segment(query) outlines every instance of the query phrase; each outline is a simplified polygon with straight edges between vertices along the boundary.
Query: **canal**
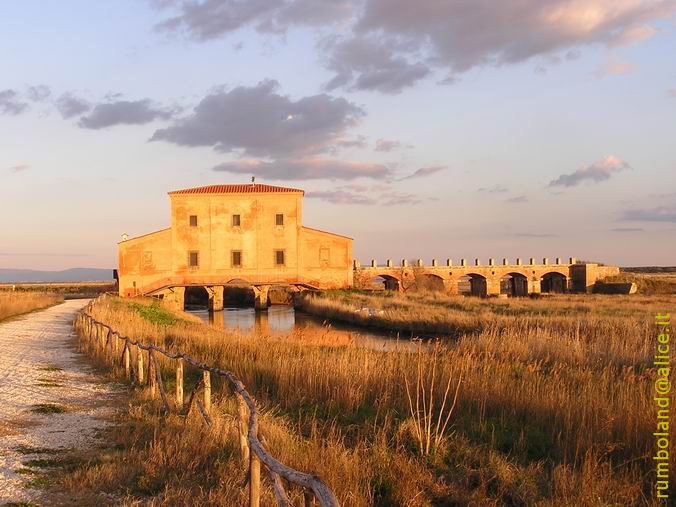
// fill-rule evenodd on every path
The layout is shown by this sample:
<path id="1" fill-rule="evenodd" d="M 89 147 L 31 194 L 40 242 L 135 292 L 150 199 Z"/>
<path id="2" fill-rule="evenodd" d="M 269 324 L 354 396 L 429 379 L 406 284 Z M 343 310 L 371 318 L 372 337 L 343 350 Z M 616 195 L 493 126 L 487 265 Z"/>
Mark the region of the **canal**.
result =
<path id="1" fill-rule="evenodd" d="M 215 312 L 209 312 L 205 307 L 193 307 L 186 310 L 206 323 L 221 328 L 235 330 L 245 334 L 255 334 L 284 336 L 296 332 L 302 333 L 305 337 L 320 338 L 322 342 L 338 344 L 354 343 L 358 345 L 381 350 L 403 349 L 411 349 L 416 347 L 416 342 L 411 340 L 409 335 L 399 337 L 396 333 L 363 328 L 339 322 L 328 322 L 322 319 L 295 309 L 291 306 L 281 305 L 272 305 L 265 311 L 256 311 L 250 307 L 226 307 L 223 311 Z"/>

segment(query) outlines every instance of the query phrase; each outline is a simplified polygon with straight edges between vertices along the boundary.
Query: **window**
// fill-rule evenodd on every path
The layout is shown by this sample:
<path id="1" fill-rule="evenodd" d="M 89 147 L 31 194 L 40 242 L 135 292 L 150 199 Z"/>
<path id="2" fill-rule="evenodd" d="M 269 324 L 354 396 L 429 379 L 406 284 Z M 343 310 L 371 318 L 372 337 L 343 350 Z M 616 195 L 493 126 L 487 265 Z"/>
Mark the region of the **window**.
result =
<path id="1" fill-rule="evenodd" d="M 275 264 L 278 266 L 284 266 L 285 264 L 285 251 L 283 250 L 275 250 Z"/>
<path id="2" fill-rule="evenodd" d="M 199 265 L 199 252 L 197 251 L 192 251 L 190 252 L 189 253 L 189 257 L 188 262 L 190 267 L 198 267 Z"/>
<path id="3" fill-rule="evenodd" d="M 284 215 L 282 214 L 276 214 L 276 225 L 279 226 L 283 226 L 284 224 Z"/>
<path id="4" fill-rule="evenodd" d="M 235 227 L 239 227 L 240 225 L 240 215 L 238 214 L 234 214 L 236 215 L 232 215 L 232 226 Z"/>
<path id="5" fill-rule="evenodd" d="M 189 225 L 192 227 L 197 227 L 198 223 L 197 216 L 195 215 L 190 215 L 189 220 Z"/>
<path id="6" fill-rule="evenodd" d="M 240 251 L 232 251 L 231 254 L 231 263 L 232 267 L 241 267 L 242 263 L 242 252 Z"/>

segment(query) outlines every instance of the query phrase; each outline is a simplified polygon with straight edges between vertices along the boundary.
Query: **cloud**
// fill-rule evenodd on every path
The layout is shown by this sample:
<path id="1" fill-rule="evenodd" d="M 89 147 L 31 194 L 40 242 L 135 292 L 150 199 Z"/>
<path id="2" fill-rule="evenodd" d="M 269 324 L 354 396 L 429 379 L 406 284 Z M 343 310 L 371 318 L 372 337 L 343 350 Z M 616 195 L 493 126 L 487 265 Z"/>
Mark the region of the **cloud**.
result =
<path id="1" fill-rule="evenodd" d="M 335 142 L 335 149 L 331 151 L 335 151 L 338 149 L 364 148 L 367 146 L 366 137 L 362 135 L 358 135 L 355 139 L 346 139 Z"/>
<path id="2" fill-rule="evenodd" d="M 676 12 L 676 5 L 670 0 L 530 0 L 515 2 L 496 2 L 492 0 L 460 0 L 411 2 L 407 0 L 366 0 L 364 12 L 355 29 L 359 36 L 371 33 L 380 33 L 386 37 L 409 41 L 419 49 L 425 50 L 436 65 L 448 67 L 453 73 L 464 72 L 476 66 L 514 64 L 538 57 L 576 50 L 585 45 L 600 44 L 611 46 L 631 43 L 644 39 L 656 33 L 651 24 Z"/>
<path id="3" fill-rule="evenodd" d="M 529 199 L 524 195 L 519 195 L 521 196 L 517 196 L 510 198 L 506 199 L 507 204 L 508 203 L 525 203 L 529 202 Z"/>
<path id="4" fill-rule="evenodd" d="M 272 162 L 257 160 L 238 160 L 217 165 L 213 170 L 241 174 L 253 175 L 275 180 L 302 180 L 313 179 L 350 180 L 362 177 L 377 179 L 383 179 L 390 175 L 390 170 L 385 166 L 381 164 L 362 162 L 357 162 L 313 157 L 302 159 L 279 159 Z"/>
<path id="5" fill-rule="evenodd" d="M 89 102 L 70 93 L 66 93 L 61 95 L 56 102 L 56 106 L 61 115 L 64 119 L 68 119 L 79 116 L 91 110 L 91 105 Z"/>
<path id="6" fill-rule="evenodd" d="M 504 193 L 508 192 L 508 188 L 503 185 L 494 185 L 490 187 L 482 187 L 478 189 L 477 188 L 477 192 L 484 193 Z"/>
<path id="7" fill-rule="evenodd" d="M 263 31 L 268 30 L 278 32 L 285 31 L 290 25 L 300 25 L 319 26 L 328 24 L 343 23 L 351 19 L 354 13 L 354 2 L 350 0 L 293 0 L 295 1 L 285 2 L 285 6 L 277 11 L 274 16 L 269 17 L 266 21 L 260 24 L 258 28 Z"/>
<path id="8" fill-rule="evenodd" d="M 627 233 L 636 232 L 642 232 L 645 230 L 642 228 L 614 228 L 610 231 L 615 232 Z"/>
<path id="9" fill-rule="evenodd" d="M 623 75 L 629 73 L 633 70 L 633 65 L 629 63 L 621 62 L 614 58 L 610 58 L 606 63 L 601 66 L 598 70 L 594 72 L 594 75 L 599 78 L 607 76 L 614 76 Z"/>
<path id="10" fill-rule="evenodd" d="M 306 193 L 306 197 L 320 199 L 335 204 L 362 205 L 374 205 L 379 204 L 377 200 L 371 197 L 357 194 L 344 190 L 333 190 L 331 191 L 311 191 Z"/>
<path id="11" fill-rule="evenodd" d="M 35 86 L 28 86 L 27 89 L 26 94 L 29 100 L 35 102 L 43 102 L 51 96 L 51 92 L 50 88 L 45 85 L 37 85 Z"/>
<path id="12" fill-rule="evenodd" d="M 427 166 L 418 169 L 413 173 L 400 179 L 400 181 L 428 176 L 447 169 L 447 166 Z"/>
<path id="13" fill-rule="evenodd" d="M 88 129 L 101 129 L 122 124 L 131 125 L 139 125 L 146 124 L 159 119 L 170 119 L 174 113 L 162 107 L 157 105 L 148 99 L 133 101 L 119 100 L 95 105 L 91 111 L 87 116 L 83 116 L 78 123 L 80 127 Z"/>
<path id="14" fill-rule="evenodd" d="M 410 62 L 407 58 L 395 54 L 395 49 L 389 46 L 387 42 L 361 37 L 356 37 L 345 40 L 328 39 L 322 46 L 324 50 L 329 52 L 327 67 L 335 73 L 334 77 L 326 84 L 326 89 L 331 90 L 343 86 L 349 90 L 375 90 L 385 93 L 395 94 L 414 84 L 428 75 L 431 71 L 426 64 L 418 62 Z"/>
<path id="15" fill-rule="evenodd" d="M 381 195 L 381 204 L 385 206 L 410 205 L 419 204 L 423 202 L 423 200 L 417 196 L 413 194 L 409 193 L 397 192 L 393 191 L 391 192 L 386 192 Z M 437 200 L 435 199 L 426 199 L 429 200 Z"/>
<path id="16" fill-rule="evenodd" d="M 662 222 L 676 223 L 676 207 L 670 206 L 659 206 L 651 209 L 643 209 L 625 210 L 622 219 L 629 221 Z"/>
<path id="17" fill-rule="evenodd" d="M 156 26 L 159 30 L 173 32 L 183 32 L 195 40 L 206 41 L 224 36 L 250 25 L 255 25 L 256 29 L 263 32 L 283 33 L 290 25 L 321 25 L 334 23 L 350 19 L 353 14 L 353 3 L 348 0 L 209 0 L 177 2 L 161 0 L 153 2 L 156 7 L 162 9 L 171 8 L 179 10 L 175 16 L 169 18 Z"/>
<path id="18" fill-rule="evenodd" d="M 206 41 L 225 36 L 251 26 L 260 32 L 284 33 L 292 26 L 338 26 L 339 37 L 333 36 L 320 45 L 328 68 L 335 72 L 326 89 L 371 90 L 386 93 L 398 93 L 428 76 L 435 69 L 441 69 L 446 76 L 440 83 L 453 83 L 458 75 L 477 67 L 509 65 L 532 60 L 548 61 L 547 65 L 576 57 L 584 47 L 599 45 L 611 48 L 640 42 L 654 36 L 658 31 L 654 24 L 676 12 L 674 0 L 520 0 L 516 2 L 498 2 L 491 0 L 316 0 L 150 0 L 157 8 L 172 11 L 168 18 L 157 26 L 159 30 L 184 33 L 196 41 Z"/>
<path id="19" fill-rule="evenodd" d="M 343 140 L 347 130 L 358 123 L 365 113 L 362 109 L 344 99 L 322 94 L 305 97 L 295 101 L 278 93 L 278 82 L 266 79 L 253 87 L 240 86 L 228 91 L 216 90 L 200 101 L 191 115 L 178 120 L 170 127 L 156 131 L 151 141 L 164 141 L 183 146 L 208 146 L 222 152 L 240 151 L 249 156 L 289 158 L 298 158 L 327 151 L 338 142 Z"/>
<path id="20" fill-rule="evenodd" d="M 634 25 L 621 32 L 615 39 L 611 40 L 609 46 L 614 47 L 628 45 L 637 43 L 647 39 L 651 38 L 658 33 L 658 29 L 650 25 Z"/>
<path id="21" fill-rule="evenodd" d="M 422 200 L 416 195 L 409 193 L 404 193 L 396 191 L 387 186 L 374 186 L 368 187 L 357 185 L 346 185 L 333 190 L 321 191 L 311 191 L 306 193 L 306 197 L 320 199 L 335 204 L 351 205 L 390 206 L 419 204 Z"/>
<path id="22" fill-rule="evenodd" d="M 564 174 L 549 183 L 549 187 L 560 186 L 567 187 L 578 186 L 582 181 L 588 180 L 596 183 L 607 180 L 615 173 L 632 168 L 630 165 L 614 156 L 610 155 L 590 165 L 581 168 L 569 174 Z"/>
<path id="23" fill-rule="evenodd" d="M 6 168 L 7 171 L 11 173 L 18 173 L 26 171 L 30 168 L 30 166 L 26 164 L 21 164 L 17 165 Z"/>
<path id="24" fill-rule="evenodd" d="M 0 91 L 0 114 L 16 116 L 24 112 L 28 109 L 28 103 L 22 100 L 17 92 L 11 89 Z"/>
<path id="25" fill-rule="evenodd" d="M 402 144 L 400 141 L 380 139 L 377 139 L 375 145 L 375 151 L 384 152 L 389 152 L 402 146 Z"/>

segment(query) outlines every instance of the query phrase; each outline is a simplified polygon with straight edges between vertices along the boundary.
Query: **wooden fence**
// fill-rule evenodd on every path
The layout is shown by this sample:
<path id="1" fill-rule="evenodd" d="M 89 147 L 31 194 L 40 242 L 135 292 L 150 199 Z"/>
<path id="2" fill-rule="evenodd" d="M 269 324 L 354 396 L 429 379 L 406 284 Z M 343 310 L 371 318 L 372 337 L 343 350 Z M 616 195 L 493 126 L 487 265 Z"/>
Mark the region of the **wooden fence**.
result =
<path id="1" fill-rule="evenodd" d="M 261 490 L 261 462 L 264 464 L 270 479 L 278 506 L 289 506 L 290 502 L 286 490 L 285 482 L 303 488 L 305 507 L 314 505 L 316 499 L 322 507 L 338 507 L 339 503 L 332 491 L 318 476 L 298 471 L 278 461 L 266 450 L 264 442 L 258 435 L 258 425 L 259 413 L 255 401 L 238 378 L 231 372 L 202 363 L 185 354 L 169 352 L 160 347 L 144 344 L 121 335 L 109 326 L 94 319 L 89 312 L 93 301 L 79 313 L 74 325 L 83 343 L 83 351 L 99 357 L 110 364 L 114 368 L 123 365 L 126 378 L 129 382 L 148 386 L 153 397 L 159 392 L 165 413 L 173 411 L 188 415 L 194 405 L 209 426 L 213 425 L 211 403 L 211 379 L 212 374 L 226 379 L 238 401 L 238 422 L 240 455 L 248 467 L 249 507 L 259 507 Z M 157 363 L 156 353 L 176 362 L 176 387 L 175 398 L 172 404 L 165 390 L 160 369 Z M 193 390 L 184 411 L 184 366 L 185 362 L 202 371 L 202 376 Z M 202 400 L 197 399 L 201 390 Z"/>

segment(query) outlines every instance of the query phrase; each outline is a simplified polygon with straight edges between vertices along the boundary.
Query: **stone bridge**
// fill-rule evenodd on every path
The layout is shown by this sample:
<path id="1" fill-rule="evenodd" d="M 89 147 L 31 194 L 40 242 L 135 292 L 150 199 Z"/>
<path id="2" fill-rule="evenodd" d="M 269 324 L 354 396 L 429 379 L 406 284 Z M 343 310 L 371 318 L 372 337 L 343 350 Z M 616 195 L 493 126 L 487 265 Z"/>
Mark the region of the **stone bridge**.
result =
<path id="1" fill-rule="evenodd" d="M 430 265 L 425 265 L 421 259 L 411 263 L 404 259 L 398 266 L 388 259 L 384 265 L 378 264 L 376 260 L 372 260 L 370 265 L 363 265 L 358 261 L 354 261 L 354 288 L 396 290 L 403 291 L 424 288 L 452 293 L 479 296 L 492 296 L 496 295 L 521 296 L 538 293 L 588 292 L 597 280 L 619 273 L 619 268 L 589 263 L 578 263 L 575 258 L 569 258 L 566 263 L 560 258 L 556 258 L 552 264 L 546 257 L 539 263 L 534 257 L 525 262 L 519 258 L 513 263 L 504 257 L 499 264 L 492 258 L 485 265 L 477 258 L 470 264 L 464 258 L 455 266 L 450 258 L 441 264 L 434 258 Z"/>
<path id="2" fill-rule="evenodd" d="M 203 289 L 208 297 L 208 305 L 210 310 L 215 311 L 223 310 L 224 302 L 224 289 L 229 288 L 252 289 L 254 297 L 255 309 L 261 309 L 268 308 L 269 290 L 273 287 L 283 287 L 292 292 L 297 292 L 305 290 L 317 290 L 314 286 L 302 282 L 284 281 L 279 279 L 258 277 L 249 279 L 237 278 L 230 279 L 217 276 L 191 276 L 187 277 L 175 276 L 159 280 L 130 295 L 135 296 L 141 295 L 158 297 L 173 305 L 178 309 L 183 310 L 186 302 L 186 292 L 196 288 Z"/>

